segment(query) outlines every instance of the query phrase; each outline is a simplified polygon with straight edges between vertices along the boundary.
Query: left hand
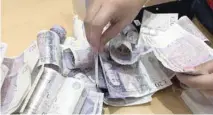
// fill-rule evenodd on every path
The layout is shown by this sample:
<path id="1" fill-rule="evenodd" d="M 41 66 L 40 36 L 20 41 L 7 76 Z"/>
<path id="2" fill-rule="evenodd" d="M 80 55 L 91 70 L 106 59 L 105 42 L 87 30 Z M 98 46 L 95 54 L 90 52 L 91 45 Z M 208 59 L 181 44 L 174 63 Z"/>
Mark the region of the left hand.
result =
<path id="1" fill-rule="evenodd" d="M 177 73 L 177 78 L 183 83 L 188 86 L 192 88 L 198 89 L 202 92 L 208 95 L 209 95 L 213 96 L 213 60 L 212 60 L 210 61 L 209 61 L 198 66 L 190 68 L 190 70 L 191 70 L 196 73 L 201 73 L 201 75 L 193 76 L 194 75 L 189 75 Z"/>

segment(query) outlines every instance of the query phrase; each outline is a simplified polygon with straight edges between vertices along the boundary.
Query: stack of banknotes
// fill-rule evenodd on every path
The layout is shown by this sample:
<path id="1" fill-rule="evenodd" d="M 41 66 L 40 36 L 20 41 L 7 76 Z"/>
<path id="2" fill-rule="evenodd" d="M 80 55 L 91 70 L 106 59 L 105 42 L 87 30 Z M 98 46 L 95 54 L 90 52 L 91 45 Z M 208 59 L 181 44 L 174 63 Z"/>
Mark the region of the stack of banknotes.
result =
<path id="1" fill-rule="evenodd" d="M 131 24 L 127 25 L 117 36 L 106 44 L 103 52 L 98 53 L 93 51 L 86 39 L 83 21 L 76 16 L 73 19 L 73 37 L 67 37 L 65 29 L 61 26 L 55 25 L 49 30 L 42 30 L 37 34 L 37 38 L 23 53 L 16 57 L 9 58 L 4 56 L 7 48 L 7 44 L 1 43 L 1 87 L 1 114 L 17 113 L 32 114 L 103 114 L 103 104 L 114 106 L 130 106 L 144 104 L 152 101 L 152 95 L 158 91 L 172 85 L 171 78 L 175 77 L 175 72 L 179 72 L 183 73 L 192 74 L 192 71 L 184 70 L 184 67 L 198 65 L 209 60 L 213 59 L 213 52 L 211 48 L 205 44 L 206 38 L 187 17 L 182 17 L 178 20 L 178 14 L 173 13 L 169 14 L 154 14 L 148 11 L 144 11 L 140 32 Z"/>

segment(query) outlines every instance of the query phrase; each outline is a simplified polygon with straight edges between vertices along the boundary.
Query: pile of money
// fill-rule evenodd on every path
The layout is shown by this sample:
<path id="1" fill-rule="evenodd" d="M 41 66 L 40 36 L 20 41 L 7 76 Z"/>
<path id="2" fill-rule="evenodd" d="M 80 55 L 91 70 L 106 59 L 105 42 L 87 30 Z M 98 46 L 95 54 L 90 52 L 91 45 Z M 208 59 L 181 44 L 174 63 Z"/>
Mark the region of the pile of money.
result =
<path id="1" fill-rule="evenodd" d="M 4 56 L 7 48 L 7 44 L 1 42 L 1 51 L 3 55 L 1 57 L 1 68 L 2 72 L 1 79 L 1 113 L 4 114 L 18 113 L 29 114 L 102 114 L 104 94 L 98 90 L 94 81 L 95 75 L 94 67 L 92 66 L 94 62 L 94 54 L 89 46 L 85 44 L 86 39 L 79 42 L 71 38 L 70 39 L 66 37 L 66 31 L 63 27 L 58 25 L 54 25 L 50 30 L 41 30 L 37 35 L 37 40 L 33 41 L 32 43 L 23 53 L 16 57 L 9 58 Z"/>
<path id="2" fill-rule="evenodd" d="M 23 53 L 16 57 L 4 57 L 7 47 L 6 43 L 1 43 L 1 88 L 1 114 L 19 113 L 30 114 L 103 114 L 103 104 L 114 106 L 132 106 L 147 103 L 152 101 L 152 95 L 158 91 L 172 85 L 171 78 L 175 77 L 175 72 L 190 73 L 190 71 L 184 70 L 184 67 L 197 65 L 207 61 L 213 58 L 213 50 L 205 44 L 206 38 L 187 17 L 183 17 L 178 20 L 178 14 L 154 14 L 148 11 L 144 11 L 140 32 L 131 24 L 127 25 L 118 35 L 106 44 L 103 52 L 98 53 L 94 52 L 87 41 L 85 34 L 84 25 L 83 21 L 78 18 L 78 16 L 74 16 L 73 21 L 73 37 L 67 37 L 65 29 L 61 26 L 55 25 L 48 30 L 42 30 L 37 34 L 37 38 Z M 108 24 L 103 31 L 107 29 L 110 24 Z"/>

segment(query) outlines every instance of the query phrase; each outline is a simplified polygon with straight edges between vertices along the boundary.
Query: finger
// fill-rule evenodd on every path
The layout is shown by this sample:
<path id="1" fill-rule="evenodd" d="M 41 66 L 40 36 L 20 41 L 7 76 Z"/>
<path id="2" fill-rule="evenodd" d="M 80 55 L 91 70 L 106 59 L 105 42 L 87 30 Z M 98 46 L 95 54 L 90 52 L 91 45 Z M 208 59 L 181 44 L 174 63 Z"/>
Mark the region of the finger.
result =
<path id="1" fill-rule="evenodd" d="M 86 16 L 84 20 L 84 22 L 90 23 L 94 18 L 98 12 L 101 8 L 103 0 L 93 0 L 93 1 L 89 6 L 88 10 L 86 12 Z"/>
<path id="2" fill-rule="evenodd" d="M 201 90 L 201 93 L 202 91 L 205 95 L 209 96 L 213 96 L 213 90 Z"/>
<path id="3" fill-rule="evenodd" d="M 100 41 L 103 29 L 109 22 L 110 21 L 114 11 L 111 7 L 111 10 L 108 5 L 103 5 L 92 21 L 89 23 L 85 23 L 86 27 L 86 30 L 87 38 L 90 44 L 97 50 L 100 48 Z"/>
<path id="4" fill-rule="evenodd" d="M 125 27 L 126 23 L 125 21 L 118 21 L 117 23 L 113 24 L 103 33 L 101 37 L 100 50 L 103 51 L 103 48 L 106 43 L 114 37 Z"/>
<path id="5" fill-rule="evenodd" d="M 212 90 L 213 88 L 213 74 L 209 74 L 197 76 L 193 76 L 182 74 L 177 74 L 177 78 L 183 83 L 192 88 L 203 89 L 208 89 Z"/>
<path id="6" fill-rule="evenodd" d="M 195 67 L 195 71 L 201 71 L 203 73 L 213 73 L 213 60 L 206 62 L 200 65 Z"/>

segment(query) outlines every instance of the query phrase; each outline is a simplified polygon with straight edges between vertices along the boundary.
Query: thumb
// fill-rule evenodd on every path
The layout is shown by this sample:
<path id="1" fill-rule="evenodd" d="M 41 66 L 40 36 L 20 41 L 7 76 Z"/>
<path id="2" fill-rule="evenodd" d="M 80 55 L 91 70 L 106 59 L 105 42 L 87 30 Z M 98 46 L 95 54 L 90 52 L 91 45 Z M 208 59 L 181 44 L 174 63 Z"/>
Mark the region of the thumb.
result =
<path id="1" fill-rule="evenodd" d="M 119 22 L 112 24 L 111 25 L 106 31 L 102 34 L 100 42 L 100 51 L 103 51 L 104 45 L 119 33 L 125 26 L 125 21 L 119 21 Z"/>
<path id="2" fill-rule="evenodd" d="M 213 73 L 213 60 L 209 61 L 194 67 L 185 67 L 184 70 L 186 73 L 189 73 L 193 75 L 196 75 L 209 74 Z"/>
<path id="3" fill-rule="evenodd" d="M 213 60 L 206 62 L 195 67 L 195 71 L 196 71 L 207 74 L 213 73 Z"/>

